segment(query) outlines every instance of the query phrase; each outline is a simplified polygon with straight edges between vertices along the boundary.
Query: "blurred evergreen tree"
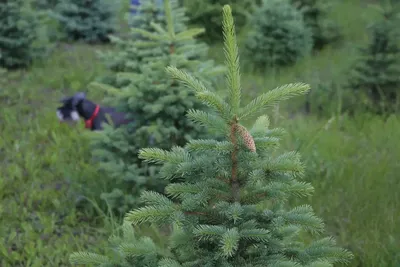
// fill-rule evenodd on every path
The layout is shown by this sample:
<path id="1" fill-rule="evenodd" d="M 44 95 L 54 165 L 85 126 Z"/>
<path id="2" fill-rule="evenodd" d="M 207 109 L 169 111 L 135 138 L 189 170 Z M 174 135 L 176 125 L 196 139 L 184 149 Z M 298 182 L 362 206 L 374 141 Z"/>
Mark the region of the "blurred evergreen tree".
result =
<path id="1" fill-rule="evenodd" d="M 82 40 L 91 43 L 108 42 L 109 40 L 108 35 L 116 31 L 117 25 L 116 16 L 120 6 L 120 0 L 113 1 L 105 0 L 59 0 L 59 2 L 52 13 L 53 17 L 57 19 L 60 23 L 60 26 L 63 32 L 65 32 L 67 40 L 71 41 Z"/>
<path id="2" fill-rule="evenodd" d="M 121 78 L 117 81 L 117 74 L 121 72 L 140 72 L 140 66 L 157 58 L 161 52 L 161 48 L 147 45 L 148 38 L 140 33 L 136 30 L 143 30 L 151 32 L 156 32 L 155 28 L 151 25 L 153 23 L 160 24 L 162 28 L 166 26 L 166 22 L 164 9 L 164 5 L 160 5 L 160 0 L 148 0 L 135 7 L 137 13 L 129 16 L 129 23 L 132 27 L 129 35 L 125 37 L 111 35 L 110 39 L 115 49 L 104 51 L 99 51 L 99 55 L 109 71 L 106 75 L 100 78 L 100 82 L 119 88 L 126 86 L 131 82 L 129 80 Z M 186 31 L 188 19 L 183 8 L 179 4 L 177 0 L 170 0 L 172 10 L 174 11 L 174 19 L 173 24 L 176 32 Z M 197 49 L 201 49 L 206 54 L 208 47 L 201 47 L 197 46 Z M 200 52 L 196 51 L 197 55 Z"/>
<path id="3" fill-rule="evenodd" d="M 96 133 L 93 137 L 93 154 L 100 162 L 100 168 L 110 176 L 110 192 L 103 193 L 102 198 L 108 201 L 115 212 L 122 213 L 139 204 L 138 198 L 142 190 L 150 188 L 160 192 L 164 189 L 165 181 L 159 179 L 158 168 L 154 166 L 149 166 L 136 156 L 141 147 L 155 146 L 168 149 L 176 145 L 184 145 L 188 140 L 204 135 L 204 131 L 190 121 L 184 119 L 184 115 L 188 109 L 199 108 L 200 102 L 183 86 L 172 81 L 164 71 L 165 67 L 171 64 L 187 70 L 196 70 L 200 78 L 206 77 L 213 82 L 212 76 L 218 76 L 225 69 L 215 66 L 213 61 L 205 59 L 207 54 L 203 44 L 195 42 L 194 37 L 205 30 L 196 28 L 179 31 L 175 30 L 175 26 L 180 24 L 173 22 L 180 17 L 175 15 L 175 10 L 169 1 L 165 0 L 164 8 L 165 12 L 166 26 L 152 23 L 153 31 L 136 28 L 131 30 L 143 37 L 135 42 L 140 44 L 141 52 L 147 56 L 142 59 L 134 68 L 117 74 L 117 80 L 121 79 L 130 83 L 120 88 L 100 83 L 92 83 L 94 90 L 104 90 L 108 96 L 105 101 L 114 107 L 132 117 L 135 121 L 127 126 L 118 128 L 106 127 L 102 133 Z M 152 53 L 146 54 L 146 51 L 153 51 Z"/>
<path id="4" fill-rule="evenodd" d="M 369 44 L 365 47 L 360 48 L 360 57 L 350 71 L 348 82 L 348 88 L 357 92 L 361 92 L 361 96 L 365 96 L 361 103 L 373 112 L 382 113 L 390 113 L 398 110 L 399 106 L 400 78 L 400 15 L 400 3 L 392 0 L 381 6 L 374 6 L 377 11 L 381 14 L 381 20 L 370 25 L 370 39 Z M 356 106 L 360 105 L 360 101 L 356 100 Z"/>
<path id="5" fill-rule="evenodd" d="M 244 53 L 247 59 L 248 57 L 254 65 L 263 69 L 290 65 L 295 63 L 298 60 L 311 53 L 313 43 L 311 30 L 305 25 L 302 14 L 292 6 L 288 0 L 263 0 L 262 4 L 255 12 L 251 21 L 251 29 L 246 39 Z"/>
<path id="6" fill-rule="evenodd" d="M 38 38 L 38 30 L 39 24 L 37 18 L 30 8 L 29 4 L 22 0 L 15 0 L 11 1 L 0 1 L 0 67 L 12 69 L 27 67 L 31 64 L 34 59 L 40 55 L 41 47 L 36 46 Z"/>
<path id="7" fill-rule="evenodd" d="M 251 16 L 255 6 L 260 0 L 180 0 L 190 16 L 190 22 L 191 24 L 200 26 L 205 28 L 205 33 L 200 37 L 209 43 L 213 43 L 222 41 L 221 37 L 222 17 L 220 11 L 224 4 L 230 4 L 233 8 L 234 16 L 237 21 L 237 26 L 238 30 L 242 29 L 247 24 L 249 16 Z"/>
<path id="8" fill-rule="evenodd" d="M 332 2 L 328 0 L 291 0 L 292 4 L 299 10 L 303 13 L 304 19 L 305 24 L 312 29 L 313 43 L 315 49 L 321 49 L 328 44 L 335 43 L 339 41 L 342 37 L 339 25 L 336 22 L 329 18 L 329 13 L 331 9 Z"/>

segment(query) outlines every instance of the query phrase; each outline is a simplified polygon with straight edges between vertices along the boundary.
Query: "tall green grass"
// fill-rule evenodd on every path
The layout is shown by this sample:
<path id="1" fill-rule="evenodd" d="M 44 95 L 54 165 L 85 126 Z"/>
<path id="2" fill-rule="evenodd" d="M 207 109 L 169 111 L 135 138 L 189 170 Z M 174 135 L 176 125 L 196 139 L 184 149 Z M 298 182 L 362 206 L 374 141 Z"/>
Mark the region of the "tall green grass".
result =
<path id="1" fill-rule="evenodd" d="M 100 248 L 108 233 L 103 223 L 106 218 L 91 208 L 82 209 L 81 206 L 91 207 L 84 197 L 94 198 L 101 189 L 101 176 L 90 162 L 90 152 L 88 148 L 88 141 L 79 133 L 84 130 L 82 125 L 72 128 L 58 122 L 55 112 L 60 96 L 79 90 L 83 90 L 92 79 L 103 71 L 96 59 L 93 48 L 86 46 L 76 45 L 60 47 L 47 62 L 38 63 L 29 71 L 14 72 L 3 76 L 0 91 L 0 133 L 0 266 L 69 266 L 68 257 L 72 251 L 90 246 Z"/>
<path id="2" fill-rule="evenodd" d="M 312 183 L 315 188 L 315 195 L 306 201 L 314 207 L 318 215 L 322 216 L 327 226 L 327 231 L 335 236 L 341 244 L 347 247 L 355 254 L 356 258 L 351 266 L 400 266 L 400 209 L 400 181 L 399 177 L 400 169 L 400 143 L 398 139 L 400 132 L 400 121 L 397 116 L 393 116 L 386 120 L 378 117 L 362 116 L 350 119 L 345 117 L 322 121 L 309 116 L 305 117 L 299 117 L 285 121 L 279 125 L 285 127 L 290 134 L 283 145 L 285 150 L 290 149 L 299 151 L 303 158 L 307 171 L 306 180 Z"/>

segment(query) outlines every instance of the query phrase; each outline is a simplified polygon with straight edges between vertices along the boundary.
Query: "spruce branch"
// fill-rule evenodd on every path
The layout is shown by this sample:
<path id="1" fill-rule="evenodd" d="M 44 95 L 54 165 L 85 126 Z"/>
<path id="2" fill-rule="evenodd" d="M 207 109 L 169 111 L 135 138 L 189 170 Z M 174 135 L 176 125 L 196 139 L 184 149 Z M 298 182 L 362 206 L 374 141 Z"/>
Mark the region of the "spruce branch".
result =
<path id="1" fill-rule="evenodd" d="M 307 205 L 303 205 L 296 207 L 288 212 L 283 216 L 286 221 L 291 224 L 297 225 L 302 227 L 306 230 L 313 234 L 319 234 L 323 231 L 324 227 L 324 224 L 321 218 L 316 217 L 311 206 Z"/>
<path id="2" fill-rule="evenodd" d="M 227 228 L 223 226 L 213 225 L 199 225 L 194 229 L 193 234 L 199 238 L 199 240 L 206 240 L 210 241 L 211 240 L 219 239 L 226 233 L 227 229 Z"/>
<path id="3" fill-rule="evenodd" d="M 108 257 L 99 254 L 87 252 L 75 252 L 70 255 L 69 260 L 72 264 L 82 264 L 86 265 L 91 264 L 109 264 L 111 263 Z"/>
<path id="4" fill-rule="evenodd" d="M 281 86 L 261 95 L 253 100 L 247 105 L 245 106 L 239 114 L 239 118 L 242 120 L 246 118 L 247 119 L 252 116 L 262 111 L 268 107 L 295 96 L 302 95 L 309 91 L 310 87 L 308 84 L 300 83 L 294 83 Z"/>
<path id="5" fill-rule="evenodd" d="M 198 92 L 196 95 L 198 99 L 208 106 L 216 110 L 224 120 L 228 122 L 231 119 L 230 108 L 224 100 L 215 93 L 208 91 L 204 91 L 202 92 Z"/>
<path id="6" fill-rule="evenodd" d="M 242 219 L 244 211 L 244 209 L 241 205 L 240 203 L 236 202 L 232 204 L 223 212 L 230 220 L 232 220 L 234 224 L 237 224 L 238 221 Z"/>
<path id="7" fill-rule="evenodd" d="M 199 35 L 205 32 L 204 28 L 194 28 L 181 32 L 177 34 L 176 35 L 175 39 L 179 41 L 190 40 Z"/>
<path id="8" fill-rule="evenodd" d="M 268 241 L 271 237 L 270 231 L 265 229 L 243 229 L 245 230 L 241 230 L 240 233 L 241 238 L 260 242 L 264 242 Z"/>
<path id="9" fill-rule="evenodd" d="M 216 132 L 216 133 L 225 135 L 228 131 L 228 127 L 226 123 L 221 117 L 213 115 L 203 111 L 197 110 L 189 110 L 186 116 L 194 122 L 211 130 L 217 131 Z"/>
<path id="10" fill-rule="evenodd" d="M 135 233 L 133 228 L 131 224 L 127 223 L 126 224 L 126 220 L 122 225 L 122 231 L 124 239 L 128 241 L 132 241 L 136 240 Z"/>
<path id="11" fill-rule="evenodd" d="M 150 25 L 155 31 L 161 35 L 166 36 L 168 35 L 168 32 L 164 30 L 162 26 L 159 23 L 151 22 Z"/>
<path id="12" fill-rule="evenodd" d="M 331 237 L 326 237 L 319 240 L 313 242 L 305 249 L 304 253 L 305 257 L 311 261 L 323 260 L 329 262 L 333 263 L 337 263 L 348 264 L 352 260 L 353 254 L 341 248 L 336 246 L 336 240 Z"/>
<path id="13" fill-rule="evenodd" d="M 275 158 L 270 158 L 265 160 L 260 167 L 262 169 L 269 172 L 285 172 L 294 176 L 302 177 L 304 174 L 304 164 L 300 161 L 300 157 L 298 153 L 293 151 L 291 152 L 287 152 Z"/>
<path id="14" fill-rule="evenodd" d="M 335 266 L 331 263 L 327 261 L 323 260 L 318 260 L 313 262 L 312 262 L 307 265 L 307 267 L 333 267 Z"/>
<path id="15" fill-rule="evenodd" d="M 240 235 L 238 229 L 236 228 L 233 228 L 229 229 L 223 234 L 222 239 L 220 243 L 222 250 L 224 256 L 228 257 L 232 257 L 237 250 L 239 246 Z"/>
<path id="16" fill-rule="evenodd" d="M 140 34 L 142 36 L 154 41 L 164 41 L 166 36 L 158 34 L 157 33 L 153 33 L 149 31 L 143 29 L 137 28 L 132 28 L 132 32 Z"/>
<path id="17" fill-rule="evenodd" d="M 310 196 L 314 193 L 314 189 L 311 184 L 304 182 L 300 182 L 296 180 L 292 179 L 291 178 L 290 182 L 283 182 L 275 181 L 268 183 L 267 188 L 266 186 L 267 192 L 279 192 L 279 191 L 283 193 L 288 196 L 305 197 Z"/>
<path id="18" fill-rule="evenodd" d="M 158 266 L 161 267 L 182 267 L 182 265 L 178 262 L 172 259 L 166 258 L 165 258 L 161 260 L 160 261 Z"/>
<path id="19" fill-rule="evenodd" d="M 185 71 L 179 69 L 174 66 L 169 66 L 167 67 L 166 68 L 166 72 L 173 78 L 177 80 L 183 84 L 185 86 L 195 91 L 196 92 L 204 92 L 209 91 L 203 83 Z"/>
<path id="20" fill-rule="evenodd" d="M 129 257 L 138 257 L 152 255 L 156 255 L 158 251 L 158 250 L 155 244 L 151 238 L 147 237 L 144 237 L 139 240 L 139 242 L 132 243 L 132 242 L 127 243 L 123 243 L 119 246 L 119 250 Z"/>
<path id="21" fill-rule="evenodd" d="M 265 137 L 261 138 L 254 138 L 255 147 L 256 147 L 259 149 L 264 150 L 272 148 L 276 148 L 280 145 L 279 144 L 280 139 L 272 137 Z"/>
<path id="22" fill-rule="evenodd" d="M 199 80 L 194 77 L 188 73 L 184 71 L 180 70 L 173 66 L 167 66 L 166 71 L 173 79 L 177 80 L 190 89 L 195 91 L 197 98 L 210 107 L 215 109 L 225 120 L 229 120 L 230 114 L 230 108 L 221 97 L 214 93 L 208 90 L 204 84 Z"/>
<path id="23" fill-rule="evenodd" d="M 172 201 L 163 195 L 159 193 L 150 191 L 143 191 L 140 197 L 142 201 L 148 205 L 163 206 L 173 206 L 174 204 Z"/>
<path id="24" fill-rule="evenodd" d="M 195 194 L 199 193 L 204 189 L 200 185 L 187 183 L 176 183 L 172 184 L 169 184 L 165 189 L 166 194 L 173 198 L 182 198 L 189 194 Z"/>
<path id="25" fill-rule="evenodd" d="M 141 224 L 148 222 L 158 223 L 162 222 L 165 223 L 172 218 L 173 215 L 176 210 L 177 209 L 173 206 L 148 206 L 140 208 L 131 211 L 126 214 L 124 220 L 138 225 Z"/>
<path id="26" fill-rule="evenodd" d="M 269 116 L 263 115 L 257 118 L 250 131 L 253 135 L 257 135 L 259 134 L 263 136 L 264 136 L 270 124 Z"/>
<path id="27" fill-rule="evenodd" d="M 191 158 L 190 154 L 182 148 L 181 147 L 177 147 L 175 146 L 169 151 L 157 148 L 145 148 L 140 150 L 139 153 L 138 157 L 146 162 L 151 163 L 161 164 L 166 163 L 174 163 L 178 164 L 187 161 L 189 161 Z"/>

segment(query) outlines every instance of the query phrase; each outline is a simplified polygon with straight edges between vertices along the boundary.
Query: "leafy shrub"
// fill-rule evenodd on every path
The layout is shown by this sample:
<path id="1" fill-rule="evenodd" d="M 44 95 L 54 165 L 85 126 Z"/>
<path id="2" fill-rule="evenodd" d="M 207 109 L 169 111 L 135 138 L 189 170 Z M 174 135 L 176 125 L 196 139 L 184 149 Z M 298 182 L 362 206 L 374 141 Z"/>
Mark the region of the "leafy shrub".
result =
<path id="1" fill-rule="evenodd" d="M 244 53 L 256 66 L 264 68 L 291 65 L 311 52 L 313 44 L 311 30 L 305 26 L 301 12 L 297 10 L 290 4 L 288 0 L 264 0 L 258 10 L 255 11 L 251 24 L 251 30 L 248 35 L 246 40 Z"/>
<path id="2" fill-rule="evenodd" d="M 38 55 L 39 49 L 35 45 L 38 38 L 38 22 L 36 16 L 31 11 L 28 5 L 22 0 L 17 0 L 13 1 L 4 1 L 0 2 L 0 67 L 10 69 L 14 69 L 29 66 Z"/>
<path id="3" fill-rule="evenodd" d="M 117 24 L 116 21 L 116 16 L 119 5 L 119 1 L 95 0 L 60 0 L 55 9 L 53 15 L 60 23 L 61 30 L 66 34 L 66 39 L 71 41 L 82 40 L 92 43 L 97 42 L 109 42 L 108 34 L 115 32 Z"/>
<path id="4" fill-rule="evenodd" d="M 233 20 L 229 6 L 224 6 L 224 30 L 226 58 L 228 73 L 227 78 L 228 102 L 207 90 L 206 86 L 189 74 L 174 67 L 167 67 L 171 76 L 190 87 L 201 100 L 207 95 L 205 103 L 215 112 L 192 110 L 188 114 L 196 123 L 217 130 L 218 139 L 192 140 L 184 147 L 176 147 L 168 151 L 157 148 L 148 148 L 141 150 L 140 157 L 148 162 L 159 163 L 163 165 L 161 173 L 165 179 L 180 181 L 168 185 L 165 191 L 168 196 L 146 190 L 142 195 L 142 200 L 146 202 L 146 206 L 129 212 L 125 218 L 124 236 L 116 250 L 119 257 L 109 257 L 92 253 L 73 253 L 70 258 L 72 263 L 83 264 L 137 266 L 255 266 L 288 266 L 329 267 L 336 263 L 346 262 L 352 257 L 351 253 L 336 246 L 334 239 L 327 237 L 305 242 L 300 239 L 303 232 L 322 233 L 324 226 L 320 218 L 316 217 L 311 207 L 307 205 L 303 205 L 288 209 L 286 205 L 290 197 L 309 196 L 313 193 L 313 188 L 309 183 L 297 181 L 304 173 L 304 168 L 297 153 L 291 152 L 278 155 L 274 154 L 283 131 L 279 129 L 269 129 L 269 120 L 267 116 L 260 116 L 249 130 L 241 124 L 245 121 L 256 116 L 269 106 L 291 97 L 305 93 L 310 87 L 304 84 L 288 84 L 261 95 L 245 106 L 241 105 L 241 93 L 238 53 L 235 37 Z M 133 230 L 128 224 L 141 225 L 147 222 L 162 225 L 169 224 L 173 226 L 172 233 L 167 236 L 168 244 L 164 247 L 160 246 L 148 237 L 137 238 Z"/>
<path id="5" fill-rule="evenodd" d="M 323 48 L 326 44 L 334 43 L 340 40 L 342 36 L 338 24 L 336 23 L 328 17 L 329 11 L 330 13 L 331 2 L 324 0 L 291 0 L 291 1 L 295 7 L 303 12 L 304 20 L 305 24 L 312 29 L 313 43 L 315 49 L 319 49 Z"/>

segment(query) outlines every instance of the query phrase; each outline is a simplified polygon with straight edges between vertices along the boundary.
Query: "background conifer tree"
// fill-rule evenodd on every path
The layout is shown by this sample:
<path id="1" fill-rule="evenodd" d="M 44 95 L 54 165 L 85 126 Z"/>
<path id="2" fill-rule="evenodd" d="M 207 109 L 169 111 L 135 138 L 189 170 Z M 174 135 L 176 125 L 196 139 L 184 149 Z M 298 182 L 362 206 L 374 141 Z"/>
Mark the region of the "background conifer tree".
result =
<path id="1" fill-rule="evenodd" d="M 120 258 L 115 260 L 105 256 L 88 253 L 74 253 L 69 259 L 74 263 L 92 263 L 100 265 L 147 266 L 169 267 L 176 266 L 304 266 L 312 267 L 321 266 L 332 267 L 335 262 L 347 262 L 352 255 L 348 252 L 336 246 L 333 238 L 320 238 L 312 242 L 302 242 L 300 235 L 305 232 L 320 234 L 323 230 L 323 223 L 313 212 L 311 207 L 306 205 L 289 208 L 286 203 L 290 197 L 310 196 L 314 188 L 309 184 L 298 180 L 305 171 L 297 153 L 291 152 L 276 155 L 275 151 L 282 133 L 281 129 L 269 129 L 269 121 L 267 116 L 261 114 L 250 129 L 243 126 L 246 121 L 263 113 L 266 108 L 288 98 L 303 94 L 309 90 L 309 86 L 301 83 L 289 84 L 277 88 L 261 95 L 246 105 L 242 105 L 241 98 L 242 92 L 240 78 L 238 50 L 231 10 L 228 5 L 223 8 L 223 24 L 227 72 L 226 83 L 229 92 L 227 101 L 208 89 L 206 85 L 188 73 L 170 65 L 167 70 L 170 75 L 193 90 L 198 98 L 204 102 L 212 111 L 208 112 L 191 109 L 188 114 L 189 118 L 198 124 L 214 130 L 220 140 L 212 139 L 202 139 L 192 140 L 183 147 L 175 147 L 168 151 L 158 148 L 148 148 L 141 150 L 140 157 L 148 162 L 164 164 L 161 171 L 164 178 L 173 182 L 166 187 L 166 196 L 156 192 L 146 191 L 142 194 L 142 200 L 148 205 L 128 212 L 125 217 L 124 234 L 117 249 Z M 140 225 L 148 222 L 160 225 L 169 223 L 173 225 L 173 231 L 168 237 L 168 248 L 156 244 L 148 237 L 137 238 L 128 224 Z"/>
<path id="2" fill-rule="evenodd" d="M 146 30 L 153 30 L 150 24 L 151 21 L 162 24 L 165 22 L 163 9 L 164 5 L 163 4 L 163 0 L 153 0 L 143 1 L 138 0 L 130 2 L 132 3 L 130 11 L 130 15 L 128 17 L 129 24 L 134 27 L 142 28 Z M 176 1 L 172 1 L 171 4 L 176 9 Z"/>
<path id="3" fill-rule="evenodd" d="M 287 0 L 263 0 L 261 6 L 256 10 L 250 23 L 251 29 L 247 37 L 245 44 L 244 55 L 248 56 L 256 67 L 267 68 L 285 66 L 293 64 L 298 60 L 309 54 L 312 49 L 313 43 L 311 30 L 305 25 L 302 14 Z"/>
<path id="4" fill-rule="evenodd" d="M 200 108 L 200 103 L 190 91 L 170 79 L 164 70 L 167 65 L 174 64 L 184 69 L 198 71 L 199 78 L 207 76 L 212 82 L 212 77 L 220 74 L 224 69 L 215 66 L 213 61 L 203 59 L 204 45 L 195 43 L 193 38 L 204 30 L 196 28 L 176 32 L 174 28 L 174 13 L 169 1 L 165 0 L 164 6 L 165 10 L 166 27 L 164 28 L 159 24 L 152 24 L 154 30 L 152 32 L 137 28 L 132 30 L 148 39 L 144 41 L 140 40 L 138 42 L 147 44 L 143 49 L 157 49 L 157 54 L 150 55 L 152 60 L 143 60 L 137 67 L 137 71 L 118 73 L 119 77 L 133 82 L 121 88 L 112 87 L 108 85 L 95 83 L 91 85 L 97 90 L 104 90 L 108 96 L 105 101 L 111 105 L 133 117 L 135 121 L 130 125 L 116 129 L 108 127 L 100 134 L 96 134 L 93 138 L 93 149 L 95 157 L 101 161 L 100 166 L 110 177 L 110 188 L 115 189 L 102 195 L 110 204 L 115 211 L 123 213 L 136 204 L 141 191 L 145 188 L 151 188 L 162 191 L 164 186 L 162 181 L 156 179 L 158 175 L 154 166 L 149 166 L 138 159 L 137 154 L 140 148 L 150 146 L 169 148 L 175 145 L 183 145 L 189 140 L 203 134 L 201 129 L 188 120 L 183 119 L 185 112 L 191 108 Z"/>
<path id="5" fill-rule="evenodd" d="M 138 30 L 144 30 L 150 32 L 156 32 L 155 28 L 150 24 L 155 23 L 161 25 L 161 27 L 166 27 L 166 22 L 164 9 L 164 5 L 160 5 L 159 0 L 150 0 L 146 1 L 142 1 L 139 6 L 135 7 L 137 13 L 129 17 L 129 24 L 133 28 L 127 36 L 121 36 L 111 35 L 110 39 L 115 49 L 102 52 L 100 50 L 99 54 L 109 71 L 109 73 L 100 79 L 100 82 L 119 88 L 128 85 L 130 81 L 126 79 L 121 78 L 117 81 L 117 74 L 121 72 L 140 72 L 140 65 L 153 60 L 159 56 L 162 52 L 159 48 L 147 44 L 148 38 L 138 33 Z M 188 19 L 183 8 L 179 4 L 177 0 L 170 0 L 171 8 L 174 14 L 174 19 L 173 23 L 175 32 L 181 32 L 187 30 L 187 23 Z M 197 52 L 197 54 L 206 55 L 208 47 L 202 47 L 203 54 Z M 201 44 L 198 44 L 198 50 Z"/>
<path id="6" fill-rule="evenodd" d="M 220 11 L 224 4 L 228 4 L 232 6 L 235 18 L 236 18 L 237 29 L 239 30 L 247 24 L 248 18 L 253 11 L 255 4 L 260 0 L 181 0 L 188 13 L 191 14 L 190 19 L 190 23 L 194 25 L 198 25 L 205 28 L 205 33 L 201 37 L 209 43 L 219 42 L 223 40 L 221 38 L 222 17 Z"/>
<path id="7" fill-rule="evenodd" d="M 381 20 L 373 24 L 370 29 L 371 32 L 370 41 L 367 46 L 360 49 L 360 58 L 351 70 L 349 78 L 348 87 L 350 90 L 354 90 L 361 93 L 361 96 L 366 96 L 365 101 L 367 108 L 374 112 L 383 113 L 392 112 L 398 110 L 400 86 L 400 32 L 399 28 L 400 22 L 400 4 L 395 1 L 388 1 L 386 5 L 376 6 L 381 15 Z"/>
<path id="8" fill-rule="evenodd" d="M 115 31 L 117 24 L 116 15 L 119 8 L 119 1 L 97 0 L 60 0 L 56 6 L 53 15 L 60 23 L 61 30 L 66 34 L 66 38 L 71 41 L 82 40 L 90 43 L 105 42 L 109 41 L 108 35 Z"/>
<path id="9" fill-rule="evenodd" d="M 337 23 L 330 19 L 329 15 L 331 4 L 328 0 L 291 0 L 292 4 L 303 13 L 304 19 L 306 26 L 312 28 L 313 46 L 316 49 L 322 49 L 325 45 L 329 44 L 334 43 L 340 40 L 342 36 L 341 33 L 340 28 Z"/>
<path id="10" fill-rule="evenodd" d="M 35 57 L 38 56 L 39 51 L 35 45 L 38 38 L 38 23 L 37 19 L 30 9 L 27 3 L 21 0 L 16 0 L 12 1 L 0 1 L 0 67 L 11 69 L 26 67 L 30 65 Z"/>

